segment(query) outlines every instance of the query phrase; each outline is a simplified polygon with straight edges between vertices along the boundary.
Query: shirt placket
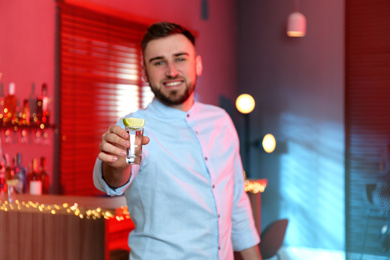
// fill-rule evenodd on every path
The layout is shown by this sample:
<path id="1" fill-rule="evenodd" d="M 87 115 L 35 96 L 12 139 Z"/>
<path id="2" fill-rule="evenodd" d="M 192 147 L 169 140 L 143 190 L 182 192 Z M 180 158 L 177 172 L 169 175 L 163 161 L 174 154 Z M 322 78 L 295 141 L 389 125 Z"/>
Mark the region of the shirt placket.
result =
<path id="1" fill-rule="evenodd" d="M 192 120 L 193 115 L 190 114 L 192 113 L 187 113 L 186 117 L 188 125 L 189 125 L 195 134 L 201 147 L 204 158 L 205 163 L 209 174 L 210 183 L 211 187 L 211 191 L 212 191 L 215 208 L 217 224 L 217 229 L 216 231 L 218 235 L 217 241 L 218 251 L 218 257 L 219 259 L 220 252 L 222 248 L 221 249 L 220 230 L 220 226 L 221 214 L 220 214 L 216 196 L 217 188 L 216 179 L 210 170 L 213 167 L 210 167 L 210 160 L 208 152 L 205 148 L 206 146 L 202 143 L 202 139 L 200 138 L 201 132 L 202 131 L 200 128 L 199 124 L 194 123 Z"/>

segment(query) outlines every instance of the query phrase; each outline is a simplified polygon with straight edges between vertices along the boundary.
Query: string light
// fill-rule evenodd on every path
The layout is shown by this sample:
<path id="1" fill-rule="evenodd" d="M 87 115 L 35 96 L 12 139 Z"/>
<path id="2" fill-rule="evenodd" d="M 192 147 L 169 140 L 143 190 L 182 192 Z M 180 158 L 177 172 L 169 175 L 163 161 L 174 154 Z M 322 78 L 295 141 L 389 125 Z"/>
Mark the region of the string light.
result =
<path id="1" fill-rule="evenodd" d="M 33 212 L 45 214 L 50 214 L 54 215 L 59 214 L 65 214 L 72 215 L 81 219 L 91 219 L 95 220 L 103 218 L 107 220 L 110 219 L 116 219 L 117 221 L 121 221 L 131 219 L 127 206 L 123 206 L 114 210 L 104 210 L 100 207 L 96 208 L 81 207 L 76 203 L 70 206 L 68 203 L 64 203 L 61 205 L 56 204 L 52 205 L 46 205 L 42 203 L 30 201 L 19 201 L 17 198 L 12 204 L 7 200 L 0 199 L 0 211 L 8 212 L 9 211 L 16 211 Z M 264 192 L 266 186 L 266 182 L 262 182 L 246 180 L 245 183 L 245 191 L 256 194 L 260 192 Z"/>
<path id="2" fill-rule="evenodd" d="M 7 200 L 0 199 L 0 211 L 22 211 L 35 212 L 39 213 L 56 215 L 57 214 L 64 214 L 73 215 L 81 219 L 92 219 L 94 220 L 103 218 L 108 220 L 109 219 L 115 219 L 119 221 L 130 219 L 130 215 L 126 206 L 124 206 L 114 210 L 104 210 L 100 207 L 96 208 L 91 208 L 81 207 L 76 203 L 71 206 L 67 203 L 63 203 L 62 205 L 56 205 L 58 204 L 50 205 L 40 204 L 39 202 L 25 201 L 21 201 L 17 200 L 13 203 L 11 203 Z"/>

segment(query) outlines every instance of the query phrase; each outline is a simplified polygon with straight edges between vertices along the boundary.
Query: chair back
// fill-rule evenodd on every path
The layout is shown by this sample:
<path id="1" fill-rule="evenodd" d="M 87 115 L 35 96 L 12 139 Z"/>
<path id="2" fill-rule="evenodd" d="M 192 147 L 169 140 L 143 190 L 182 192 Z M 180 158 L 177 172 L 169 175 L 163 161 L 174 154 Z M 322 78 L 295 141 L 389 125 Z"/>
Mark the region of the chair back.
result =
<path id="1" fill-rule="evenodd" d="M 261 237 L 261 241 L 259 245 L 260 249 L 260 251 L 264 259 L 267 259 L 272 257 L 276 255 L 281 246 L 283 242 L 288 223 L 288 219 L 282 219 L 273 222 L 266 227 L 264 231 L 262 231 Z"/>

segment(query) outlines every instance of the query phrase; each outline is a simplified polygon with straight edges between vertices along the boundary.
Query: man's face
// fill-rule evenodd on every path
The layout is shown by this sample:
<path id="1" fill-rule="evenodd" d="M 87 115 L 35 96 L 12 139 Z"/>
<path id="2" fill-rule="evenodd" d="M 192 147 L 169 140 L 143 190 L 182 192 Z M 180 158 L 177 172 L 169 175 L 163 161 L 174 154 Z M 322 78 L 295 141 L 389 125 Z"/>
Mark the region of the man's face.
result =
<path id="1" fill-rule="evenodd" d="M 202 74 L 202 66 L 200 56 L 197 56 L 195 49 L 191 42 L 183 35 L 178 34 L 150 41 L 147 46 L 144 53 L 144 75 L 157 99 L 168 105 L 179 105 L 186 101 L 191 95 L 195 88 L 197 76 Z"/>

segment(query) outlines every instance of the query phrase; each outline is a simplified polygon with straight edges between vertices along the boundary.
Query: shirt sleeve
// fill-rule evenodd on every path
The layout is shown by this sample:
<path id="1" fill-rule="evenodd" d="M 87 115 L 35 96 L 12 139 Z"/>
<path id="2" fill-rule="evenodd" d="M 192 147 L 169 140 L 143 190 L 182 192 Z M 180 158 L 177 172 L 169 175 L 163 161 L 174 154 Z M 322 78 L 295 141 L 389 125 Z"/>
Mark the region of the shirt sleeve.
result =
<path id="1" fill-rule="evenodd" d="M 129 180 L 124 186 L 117 188 L 114 189 L 109 186 L 106 182 L 103 177 L 102 170 L 102 161 L 97 158 L 95 164 L 93 172 L 93 179 L 95 187 L 99 190 L 106 193 L 107 195 L 112 196 L 122 195 L 126 189 L 127 189 L 130 184 L 131 180 L 131 177 Z"/>
<path id="2" fill-rule="evenodd" d="M 254 220 L 251 206 L 248 195 L 246 194 L 241 159 L 237 151 L 235 158 L 234 169 L 234 174 L 235 182 L 233 203 L 232 216 L 232 239 L 233 247 L 234 251 L 241 251 L 259 244 L 260 239 Z"/>

